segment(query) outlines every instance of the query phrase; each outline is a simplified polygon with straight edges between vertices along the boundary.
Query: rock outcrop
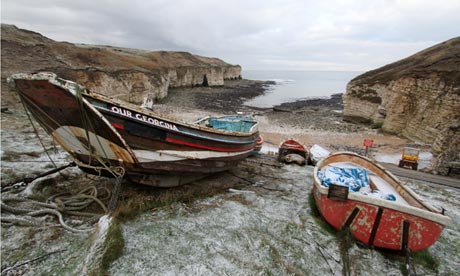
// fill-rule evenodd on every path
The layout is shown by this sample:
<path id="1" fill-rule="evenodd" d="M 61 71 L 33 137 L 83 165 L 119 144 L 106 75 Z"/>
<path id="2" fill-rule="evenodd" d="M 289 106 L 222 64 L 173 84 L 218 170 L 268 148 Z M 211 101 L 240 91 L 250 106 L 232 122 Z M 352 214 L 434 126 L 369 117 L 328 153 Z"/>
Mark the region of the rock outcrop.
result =
<path id="1" fill-rule="evenodd" d="M 439 44 L 399 61 L 361 75 L 350 81 L 343 97 L 344 105 L 344 119 L 348 121 L 358 121 L 371 123 L 385 131 L 401 135 L 420 142 L 432 144 L 434 153 L 437 158 L 434 165 L 435 169 L 441 173 L 446 172 L 451 163 L 460 160 L 460 37 Z"/>
<path id="2" fill-rule="evenodd" d="M 2 89 L 4 87 L 5 79 L 15 73 L 41 71 L 52 71 L 64 78 L 74 80 L 99 93 L 123 99 L 137 104 L 142 103 L 145 97 L 154 100 L 164 98 L 167 94 L 168 88 L 173 87 L 205 85 L 206 86 L 219 86 L 224 84 L 224 80 L 241 78 L 241 67 L 237 65 L 231 65 L 219 59 L 199 56 L 184 52 L 156 51 L 150 51 L 104 46 L 83 45 L 64 42 L 57 42 L 34 32 L 20 29 L 12 25 L 1 24 Z"/>

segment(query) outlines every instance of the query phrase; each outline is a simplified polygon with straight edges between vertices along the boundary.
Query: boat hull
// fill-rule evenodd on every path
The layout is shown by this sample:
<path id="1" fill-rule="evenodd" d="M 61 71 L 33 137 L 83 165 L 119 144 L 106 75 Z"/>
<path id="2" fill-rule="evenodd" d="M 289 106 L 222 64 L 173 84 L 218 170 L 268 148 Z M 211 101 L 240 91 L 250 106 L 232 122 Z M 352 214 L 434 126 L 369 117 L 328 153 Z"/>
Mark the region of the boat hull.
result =
<path id="1" fill-rule="evenodd" d="M 278 155 L 278 161 L 280 162 L 291 163 L 296 163 L 300 165 L 305 165 L 307 161 L 307 155 L 308 157 L 307 151 L 303 145 L 302 145 L 298 142 L 294 140 L 286 140 L 279 146 Z"/>
<path id="2" fill-rule="evenodd" d="M 235 166 L 238 162 L 251 154 L 255 147 L 259 135 L 257 131 L 243 135 L 237 135 L 225 131 L 215 132 L 210 132 L 208 128 L 200 126 L 191 126 L 179 123 L 156 116 L 152 113 L 146 114 L 133 107 L 129 108 L 120 105 L 115 102 L 108 103 L 94 97 L 87 96 L 86 99 L 104 116 L 123 138 L 133 151 L 138 161 L 137 172 L 146 171 L 154 171 L 161 174 L 182 174 L 186 175 L 195 174 L 208 174 L 227 170 Z"/>
<path id="3" fill-rule="evenodd" d="M 394 250 L 404 250 L 419 251 L 427 248 L 436 242 L 446 224 L 450 221 L 448 217 L 437 211 L 431 206 L 424 208 L 420 206 L 403 205 L 399 203 L 356 193 L 349 193 L 346 199 L 336 198 L 330 195 L 329 188 L 324 187 L 317 176 L 318 170 L 327 165 L 334 163 L 327 161 L 329 157 L 318 163 L 315 169 L 315 182 L 313 186 L 313 194 L 318 210 L 328 223 L 338 230 L 349 229 L 355 239 L 370 246 Z M 378 173 L 391 179 L 398 180 L 391 174 L 365 158 L 352 153 L 337 153 L 345 155 L 340 161 L 346 160 L 351 157 L 355 160 L 361 160 L 360 165 L 375 172 L 378 168 Z M 413 192 L 402 186 L 398 186 L 397 190 L 404 194 L 410 203 Z M 412 202 L 420 202 L 419 198 L 413 197 Z M 365 166 L 369 162 L 369 166 Z"/>
<path id="4" fill-rule="evenodd" d="M 19 94 L 25 106 L 40 124 L 73 158 L 79 166 L 90 172 L 100 173 L 102 169 L 113 175 L 111 168 L 116 169 L 132 180 L 143 184 L 166 187 L 177 186 L 186 183 L 183 179 L 193 180 L 208 174 L 228 170 L 253 152 L 259 134 L 256 126 L 247 133 L 216 130 L 205 126 L 174 121 L 160 116 L 153 112 L 97 94 L 88 93 L 84 88 L 75 83 L 60 79 L 51 73 L 19 74 L 12 77 L 16 85 Z M 160 181 L 163 177 L 167 181 Z"/>

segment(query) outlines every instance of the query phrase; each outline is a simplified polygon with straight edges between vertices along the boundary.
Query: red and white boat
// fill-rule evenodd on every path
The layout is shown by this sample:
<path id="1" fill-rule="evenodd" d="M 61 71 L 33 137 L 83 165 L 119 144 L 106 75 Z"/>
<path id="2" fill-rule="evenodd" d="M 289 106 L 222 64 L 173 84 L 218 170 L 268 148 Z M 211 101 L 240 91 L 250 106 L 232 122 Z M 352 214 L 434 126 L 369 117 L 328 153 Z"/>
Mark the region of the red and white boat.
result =
<path id="1" fill-rule="evenodd" d="M 327 222 L 338 230 L 349 228 L 353 236 L 359 241 L 370 246 L 394 250 L 404 250 L 419 251 L 427 248 L 436 242 L 445 226 L 450 222 L 450 218 L 444 215 L 444 211 L 436 208 L 425 202 L 409 188 L 405 186 L 392 174 L 382 167 L 367 158 L 351 152 L 337 152 L 323 159 L 315 166 L 313 192 L 316 204 L 320 212 Z M 369 183 L 369 187 L 363 187 L 354 193 L 338 179 L 323 177 L 329 168 L 344 170 L 351 168 L 355 168 L 366 171 L 366 177 Z M 388 195 L 392 195 L 391 200 L 386 199 Z M 333 179 L 330 183 L 325 183 Z"/>
<path id="2" fill-rule="evenodd" d="M 259 137 L 258 124 L 252 117 L 239 116 L 207 117 L 192 123 L 184 122 L 165 117 L 156 112 L 89 91 L 75 82 L 59 78 L 54 73 L 38 73 L 36 74 L 17 74 L 11 77 L 25 106 L 45 130 L 67 151 L 82 170 L 99 174 L 122 176 L 138 183 L 162 187 L 177 186 L 212 173 L 227 170 L 254 152 Z"/>
<path id="3" fill-rule="evenodd" d="M 294 140 L 290 139 L 285 141 L 279 146 L 278 155 L 278 161 L 287 163 L 291 163 L 294 162 L 300 165 L 304 165 L 307 161 L 308 153 L 304 146 Z"/>

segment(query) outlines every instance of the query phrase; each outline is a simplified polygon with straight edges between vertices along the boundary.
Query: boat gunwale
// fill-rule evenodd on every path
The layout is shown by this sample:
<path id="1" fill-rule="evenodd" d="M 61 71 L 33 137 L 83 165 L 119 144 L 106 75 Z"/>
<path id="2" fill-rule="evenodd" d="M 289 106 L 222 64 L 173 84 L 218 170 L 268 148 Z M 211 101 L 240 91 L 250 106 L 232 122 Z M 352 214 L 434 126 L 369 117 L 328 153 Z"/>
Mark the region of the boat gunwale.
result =
<path id="1" fill-rule="evenodd" d="M 98 111 L 95 107 L 84 98 L 82 98 L 82 103 L 90 110 L 94 113 L 96 117 L 100 119 L 105 125 L 117 138 L 121 142 L 123 147 L 129 154 L 132 160 L 127 160 L 119 159 L 125 162 L 134 164 L 138 164 L 139 162 L 136 156 L 131 148 L 126 141 L 121 135 L 108 120 L 105 116 Z M 56 82 L 56 78 L 51 78 L 57 76 L 53 73 L 49 73 L 45 72 L 44 73 L 32 74 L 26 74 L 22 73 L 13 75 L 10 79 L 13 80 L 25 80 L 29 81 L 40 80 L 45 80 L 56 86 L 60 87 L 75 97 L 76 97 L 76 92 L 72 91 L 67 87 L 63 87 L 60 83 Z M 73 160 L 77 163 L 78 166 L 83 167 L 93 168 L 93 166 L 87 164 L 80 160 L 72 154 L 70 154 L 71 150 L 66 148 L 64 145 L 60 144 L 69 154 Z M 25 100 L 30 101 L 30 98 L 23 93 L 20 89 L 17 89 L 19 96 L 24 98 Z M 53 134 L 57 130 L 55 130 L 49 134 L 53 139 L 57 141 Z M 76 83 L 70 81 L 70 83 L 81 86 Z M 97 136 L 97 133 L 90 132 Z M 42 76 L 49 76 L 47 77 L 40 77 Z"/>
<path id="2" fill-rule="evenodd" d="M 423 218 L 445 226 L 449 224 L 452 220 L 447 216 L 442 214 L 441 211 L 423 200 L 411 189 L 402 185 L 398 178 L 380 165 L 373 162 L 369 159 L 352 152 L 335 152 L 318 162 L 314 169 L 314 182 L 313 184 L 321 194 L 327 196 L 328 192 L 328 188 L 323 186 L 318 176 L 318 170 L 326 165 L 323 165 L 328 158 L 340 155 L 351 155 L 362 159 L 374 165 L 385 174 L 394 180 L 397 185 L 406 192 L 411 197 L 424 207 L 424 209 L 408 204 L 403 204 L 379 198 L 372 197 L 355 192 L 348 193 L 348 200 L 352 200 L 376 206 L 390 209 Z"/>
<path id="3" fill-rule="evenodd" d="M 59 77 L 53 72 L 40 72 L 36 73 L 20 73 L 12 75 L 9 79 L 16 80 L 44 80 L 49 82 L 52 84 L 62 88 L 75 96 L 77 94 L 76 90 L 83 91 L 82 96 L 91 98 L 105 102 L 113 103 L 119 106 L 126 107 L 144 115 L 151 116 L 164 121 L 173 122 L 178 125 L 194 129 L 201 131 L 208 132 L 230 136 L 236 136 L 249 137 L 259 132 L 258 127 L 259 123 L 255 121 L 249 132 L 235 132 L 224 130 L 216 129 L 198 125 L 198 124 L 191 122 L 187 122 L 170 118 L 164 117 L 164 115 L 147 110 L 128 102 L 124 101 L 92 91 L 81 85 L 73 81 L 64 79 Z M 169 130 L 175 132 L 174 130 Z"/>
<path id="4" fill-rule="evenodd" d="M 283 147 L 287 149 L 292 149 L 301 151 L 306 152 L 307 152 L 307 148 L 306 150 L 305 146 L 293 139 L 287 139 L 289 140 L 282 141 L 279 146 L 279 148 L 281 148 Z"/>
<path id="5" fill-rule="evenodd" d="M 119 106 L 126 107 L 139 113 L 172 123 L 178 125 L 206 132 L 208 132 L 230 136 L 235 136 L 248 137 L 258 133 L 258 122 L 254 120 L 254 124 L 251 128 L 249 132 L 236 132 L 211 128 L 210 127 L 202 126 L 193 122 L 188 122 L 180 120 L 164 117 L 164 115 L 147 110 L 141 108 L 131 103 L 127 102 L 117 99 L 101 94 L 87 90 L 87 93 L 83 96 L 88 97 L 105 102 L 117 104 L 115 105 Z M 169 129 L 168 131 L 180 133 L 182 132 Z"/>
<path id="6" fill-rule="evenodd" d="M 197 135 L 192 133 L 188 133 L 183 131 L 177 131 L 170 129 L 168 129 L 164 131 L 167 131 L 186 136 L 191 137 L 205 141 L 211 141 L 229 144 L 241 145 L 248 144 L 252 144 L 253 142 L 257 140 L 255 138 L 254 141 L 242 141 L 234 140 L 236 141 L 225 140 L 217 138 L 204 135 Z M 133 118 L 128 118 L 122 115 L 117 113 L 110 114 L 110 115 L 124 120 L 128 120 L 135 123 L 144 125 L 151 128 L 160 128 L 158 127 L 150 124 Z M 246 136 L 225 135 L 224 137 L 245 138 L 249 138 L 255 134 L 257 133 L 253 133 L 252 135 Z M 160 127 L 161 131 L 165 129 Z M 105 109 L 103 109 L 107 111 L 109 110 Z"/>

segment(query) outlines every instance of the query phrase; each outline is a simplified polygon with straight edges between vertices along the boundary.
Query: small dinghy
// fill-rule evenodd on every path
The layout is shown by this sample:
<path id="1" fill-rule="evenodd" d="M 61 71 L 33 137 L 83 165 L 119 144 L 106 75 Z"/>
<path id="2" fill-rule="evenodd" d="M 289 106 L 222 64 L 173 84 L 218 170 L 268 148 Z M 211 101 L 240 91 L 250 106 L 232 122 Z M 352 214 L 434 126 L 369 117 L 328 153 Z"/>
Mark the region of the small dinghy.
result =
<path id="1" fill-rule="evenodd" d="M 305 165 L 307 161 L 307 151 L 303 145 L 302 145 L 298 142 L 294 140 L 285 140 L 280 146 L 278 152 L 278 161 L 286 163 L 296 163 L 300 165 Z"/>
<path id="2" fill-rule="evenodd" d="M 402 250 L 419 251 L 427 248 L 436 242 L 445 226 L 450 222 L 450 218 L 445 215 L 443 211 L 436 208 L 425 202 L 409 188 L 405 186 L 392 174 L 382 167 L 367 158 L 351 152 L 337 152 L 319 161 L 314 170 L 314 178 L 313 193 L 317 207 L 326 221 L 338 230 L 349 228 L 353 236 L 359 241 L 370 246 L 394 250 Z"/>

